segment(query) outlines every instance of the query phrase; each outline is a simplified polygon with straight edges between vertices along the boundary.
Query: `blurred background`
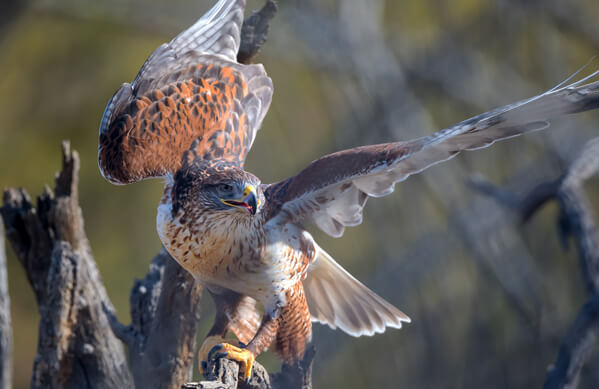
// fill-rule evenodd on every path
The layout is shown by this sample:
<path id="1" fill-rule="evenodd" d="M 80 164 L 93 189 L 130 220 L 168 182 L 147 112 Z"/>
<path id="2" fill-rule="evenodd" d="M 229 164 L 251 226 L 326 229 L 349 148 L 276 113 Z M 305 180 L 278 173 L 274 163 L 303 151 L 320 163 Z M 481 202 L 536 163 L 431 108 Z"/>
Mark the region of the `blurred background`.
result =
<path id="1" fill-rule="evenodd" d="M 589 139 L 599 135 L 599 111 L 555 120 L 550 130 L 503 142 L 485 150 L 463 154 L 397 185 L 394 195 L 367 203 L 363 225 L 347 229 L 343 239 L 333 239 L 313 229 L 317 241 L 344 267 L 411 317 L 412 324 L 372 337 L 354 338 L 315 324 L 313 340 L 317 348 L 314 376 L 316 388 L 408 387 L 419 388 L 540 388 L 570 324 L 587 297 L 574 248 L 564 251 L 556 234 L 557 204 L 549 204 L 528 223 L 521 226 L 514 214 L 468 188 L 467 180 L 478 173 L 503 188 L 522 195 L 541 182 L 559 177 Z M 267 43 L 259 57 L 276 85 L 273 102 L 245 167 L 269 183 L 293 175 L 317 157 L 345 148 L 422 136 L 488 110 L 551 89 L 599 53 L 599 3 L 595 0 L 452 0 L 282 0 Z M 122 82 L 131 81 L 148 55 L 194 21 L 214 3 L 206 0 L 67 0 L 7 1 L 0 3 L 0 186 L 24 187 L 35 197 L 60 167 L 60 140 L 69 139 L 81 156 L 80 199 L 93 252 L 109 294 L 122 322 L 129 323 L 129 292 L 135 278 L 143 277 L 160 246 L 155 230 L 155 212 L 162 190 L 159 180 L 118 187 L 102 179 L 97 167 L 97 130 L 106 103 Z M 38 313 L 29 285 L 10 248 L 8 267 L 14 335 L 15 389 L 28 387 L 36 348 Z M 595 349 L 581 376 L 581 388 L 599 387 L 599 353 Z M 200 340 L 213 320 L 212 301 L 205 297 Z M 593 179 L 585 187 L 596 209 L 599 205 L 599 180 Z M 273 371 L 279 364 L 271 354 L 260 358 Z M 250 0 L 247 10 L 259 8 L 263 2 Z M 596 59 L 582 73 L 599 68 Z"/>

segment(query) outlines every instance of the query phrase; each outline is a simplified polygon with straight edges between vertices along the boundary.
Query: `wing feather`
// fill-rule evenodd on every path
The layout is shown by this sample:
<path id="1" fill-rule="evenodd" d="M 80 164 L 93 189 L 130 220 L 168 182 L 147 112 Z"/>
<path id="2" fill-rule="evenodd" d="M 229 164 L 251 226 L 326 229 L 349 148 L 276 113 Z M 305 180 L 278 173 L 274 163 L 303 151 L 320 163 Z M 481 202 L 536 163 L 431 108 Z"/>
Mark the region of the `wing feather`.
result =
<path id="1" fill-rule="evenodd" d="M 171 68 L 183 63 L 186 67 L 185 61 L 179 59 L 191 53 L 211 54 L 218 55 L 231 62 L 235 62 L 240 42 L 240 35 L 246 0 L 220 0 L 194 24 L 171 40 L 168 44 L 164 44 L 154 51 L 142 66 L 133 84 L 137 84 L 139 80 L 144 80 L 156 78 L 156 74 L 161 75 L 165 73 L 172 73 Z"/>
<path id="2" fill-rule="evenodd" d="M 309 265 L 307 276 L 303 283 L 307 301 L 312 320 L 329 326 L 333 329 L 339 328 L 350 335 L 354 336 L 371 335 L 384 332 L 386 327 L 401 328 L 403 322 L 410 322 L 410 318 L 356 279 L 336 262 L 332 257 L 321 248 L 316 246 L 317 255 L 315 261 Z"/>
<path id="3" fill-rule="evenodd" d="M 368 197 L 381 197 L 391 193 L 396 183 L 433 165 L 448 160 L 464 150 L 473 150 L 490 146 L 496 141 L 543 129 L 549 125 L 548 119 L 567 114 L 582 112 L 599 107 L 599 81 L 584 84 L 598 76 L 598 71 L 573 84 L 553 89 L 540 95 L 487 112 L 425 137 L 405 142 L 398 142 L 354 148 L 328 155 L 314 162 L 296 176 L 266 187 L 265 191 L 268 201 L 268 222 L 280 225 L 290 222 L 311 221 L 328 234 L 335 237 L 342 236 L 345 227 L 359 224 L 362 219 L 362 211 Z"/>
<path id="4" fill-rule="evenodd" d="M 236 62 L 245 0 L 221 0 L 194 25 L 154 51 L 142 67 L 132 84 L 123 84 L 108 103 L 100 125 L 99 148 L 99 164 L 102 174 L 113 183 L 126 184 L 152 177 L 159 177 L 175 173 L 182 165 L 182 158 L 191 147 L 194 157 L 209 159 L 224 159 L 241 167 L 270 104 L 273 86 L 262 65 L 243 65 Z"/>
<path id="5" fill-rule="evenodd" d="M 246 0 L 220 0 L 217 4 L 193 25 L 173 39 L 171 46 L 174 50 L 182 52 L 192 50 L 202 52 L 222 55 L 233 62 L 236 58 L 240 42 L 240 34 Z"/>

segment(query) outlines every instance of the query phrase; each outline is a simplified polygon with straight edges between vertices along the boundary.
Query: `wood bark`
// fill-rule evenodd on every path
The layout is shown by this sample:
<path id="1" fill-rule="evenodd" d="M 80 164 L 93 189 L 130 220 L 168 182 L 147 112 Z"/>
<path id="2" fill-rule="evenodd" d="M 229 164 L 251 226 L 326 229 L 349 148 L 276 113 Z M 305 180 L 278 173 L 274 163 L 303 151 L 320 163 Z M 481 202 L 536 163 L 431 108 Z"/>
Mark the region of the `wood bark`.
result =
<path id="1" fill-rule="evenodd" d="M 0 388 L 8 389 L 12 387 L 12 331 L 11 326 L 10 303 L 6 264 L 6 254 L 4 242 L 4 229 L 2 220 L 0 217 Z"/>
<path id="2" fill-rule="evenodd" d="M 309 346 L 302 360 L 298 361 L 292 365 L 284 364 L 280 372 L 273 374 L 269 374 L 264 367 L 257 363 L 255 363 L 250 381 L 247 383 L 239 379 L 239 365 L 235 362 L 225 359 L 220 359 L 209 362 L 206 377 L 208 380 L 196 383 L 188 383 L 182 386 L 181 389 L 233 389 L 237 388 L 242 389 L 312 389 L 312 368 L 315 351 L 314 346 Z"/>
<path id="3" fill-rule="evenodd" d="M 575 321 L 572 325 L 567 334 L 560 347 L 556 361 L 548 370 L 543 389 L 573 389 L 578 387 L 580 372 L 586 362 L 595 342 L 597 336 L 596 332 L 599 326 L 599 293 L 595 293 L 583 306 L 580 310 Z"/>
<path id="4" fill-rule="evenodd" d="M 270 26 L 270 22 L 278 10 L 276 3 L 272 0 L 266 0 L 265 5 L 258 11 L 253 12 L 251 16 L 245 20 L 242 26 L 240 46 L 237 57 L 238 62 L 246 64 L 251 63 L 265 43 L 267 38 Z"/>
<path id="5" fill-rule="evenodd" d="M 85 233 L 82 215 L 78 203 L 78 182 L 79 160 L 77 152 L 71 152 L 68 142 L 62 142 L 63 162 L 62 171 L 57 175 L 54 192 L 47 187 L 34 205 L 26 191 L 9 188 L 4 193 L 4 205 L 0 210 L 6 226 L 7 237 L 26 273 L 34 292 L 41 318 L 39 327 L 38 350 L 34 363 L 31 388 L 119 388 L 132 387 L 132 378 L 127 366 L 124 350 L 121 343 L 114 335 L 104 312 L 105 308 L 112 309 L 91 253 Z"/>
<path id="6" fill-rule="evenodd" d="M 149 272 L 144 279 L 136 281 L 131 292 L 131 324 L 126 327 L 117 321 L 113 312 L 107 310 L 114 333 L 129 347 L 131 371 L 137 388 L 179 388 L 181 383 L 189 381 L 192 373 L 196 342 L 197 325 L 200 317 L 200 306 L 201 288 L 187 272 L 175 262 L 163 248 L 152 261 Z"/>

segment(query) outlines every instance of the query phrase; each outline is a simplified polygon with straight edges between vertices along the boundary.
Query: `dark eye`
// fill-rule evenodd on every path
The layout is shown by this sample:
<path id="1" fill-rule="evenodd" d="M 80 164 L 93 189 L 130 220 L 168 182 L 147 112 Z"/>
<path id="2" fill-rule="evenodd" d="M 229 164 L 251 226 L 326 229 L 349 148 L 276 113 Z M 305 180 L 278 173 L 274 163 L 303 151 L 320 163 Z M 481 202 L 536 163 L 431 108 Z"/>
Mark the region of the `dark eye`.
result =
<path id="1" fill-rule="evenodd" d="M 228 184 L 219 184 L 218 187 L 218 191 L 222 193 L 231 193 L 233 190 L 233 186 Z"/>

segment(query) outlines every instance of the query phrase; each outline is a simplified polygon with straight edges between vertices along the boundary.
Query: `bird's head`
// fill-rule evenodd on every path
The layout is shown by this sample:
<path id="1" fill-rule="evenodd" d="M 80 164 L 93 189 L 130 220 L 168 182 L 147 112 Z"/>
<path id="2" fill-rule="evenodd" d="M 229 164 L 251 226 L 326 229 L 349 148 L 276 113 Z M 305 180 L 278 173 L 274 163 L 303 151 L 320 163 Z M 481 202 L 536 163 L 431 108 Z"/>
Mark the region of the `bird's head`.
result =
<path id="1" fill-rule="evenodd" d="M 243 213 L 247 213 L 254 215 L 257 213 L 261 200 L 258 194 L 258 188 L 252 183 L 246 180 L 226 180 L 219 183 L 208 185 L 204 187 L 204 193 L 211 204 L 212 208 L 227 211 L 239 211 Z M 221 203 L 219 207 L 216 207 L 217 201 Z"/>
<path id="2" fill-rule="evenodd" d="M 183 207 L 184 210 L 199 209 L 217 212 L 229 212 L 237 215 L 254 216 L 259 213 L 264 200 L 264 196 L 260 188 L 260 180 L 255 176 L 236 166 L 226 166 L 204 167 L 177 174 L 174 187 L 175 194 L 174 199 L 175 207 Z"/>

